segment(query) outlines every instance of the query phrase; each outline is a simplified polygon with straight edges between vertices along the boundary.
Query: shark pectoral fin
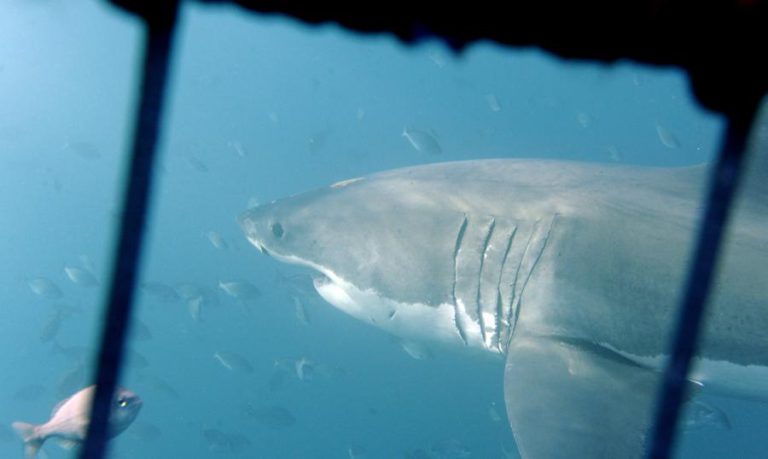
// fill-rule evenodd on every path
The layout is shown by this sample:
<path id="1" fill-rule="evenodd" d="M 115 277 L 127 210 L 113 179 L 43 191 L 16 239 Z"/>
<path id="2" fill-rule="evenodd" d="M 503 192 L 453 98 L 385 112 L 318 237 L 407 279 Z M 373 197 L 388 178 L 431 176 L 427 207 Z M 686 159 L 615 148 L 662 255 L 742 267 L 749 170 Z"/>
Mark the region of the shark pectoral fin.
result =
<path id="1" fill-rule="evenodd" d="M 514 337 L 510 343 L 505 371 L 505 399 L 509 420 L 520 451 L 523 458 L 628 458 L 639 457 L 643 454 L 646 435 L 659 379 L 658 373 L 638 365 L 608 350 L 593 344 L 562 338 L 524 335 Z"/>

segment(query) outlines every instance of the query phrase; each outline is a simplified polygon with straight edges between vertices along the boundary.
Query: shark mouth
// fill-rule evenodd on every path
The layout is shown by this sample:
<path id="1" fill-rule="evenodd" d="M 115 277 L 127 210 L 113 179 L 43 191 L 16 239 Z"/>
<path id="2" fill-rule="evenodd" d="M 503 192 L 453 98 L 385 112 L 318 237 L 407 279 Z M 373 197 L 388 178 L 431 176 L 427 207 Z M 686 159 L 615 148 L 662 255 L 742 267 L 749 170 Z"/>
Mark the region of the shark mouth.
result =
<path id="1" fill-rule="evenodd" d="M 533 271 L 549 238 L 555 216 L 539 221 L 524 230 L 513 223 L 490 217 L 487 221 L 472 222 L 466 217 L 458 230 L 454 252 L 454 269 L 453 290 L 449 300 L 437 305 L 418 302 L 403 302 L 386 296 L 372 288 L 361 288 L 329 267 L 293 254 L 282 254 L 269 249 L 256 237 L 248 239 L 259 251 L 285 263 L 310 268 L 320 274 L 313 279 L 314 288 L 322 298 L 338 309 L 362 321 L 376 326 L 400 338 L 435 341 L 451 346 L 489 351 L 499 354 L 504 354 L 517 322 L 521 299 Z M 478 245 L 482 250 L 463 250 L 465 245 L 471 247 Z M 477 252 L 481 257 L 475 260 Z"/>

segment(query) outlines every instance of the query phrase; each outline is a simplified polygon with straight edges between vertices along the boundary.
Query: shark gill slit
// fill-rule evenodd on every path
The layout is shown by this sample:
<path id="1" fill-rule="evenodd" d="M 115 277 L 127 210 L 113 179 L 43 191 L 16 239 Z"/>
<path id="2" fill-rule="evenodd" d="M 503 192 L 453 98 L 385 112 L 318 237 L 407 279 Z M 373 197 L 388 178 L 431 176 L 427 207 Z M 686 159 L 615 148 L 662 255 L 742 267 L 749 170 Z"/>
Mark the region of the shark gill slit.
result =
<path id="1" fill-rule="evenodd" d="M 462 222 L 458 231 L 453 253 L 454 271 L 454 276 L 452 290 L 452 300 L 454 308 L 454 323 L 460 337 L 466 346 L 468 343 L 466 335 L 460 314 L 456 294 L 456 288 L 458 272 L 458 256 L 461 246 L 468 224 L 468 219 L 466 215 L 464 215 Z"/>
<path id="2" fill-rule="evenodd" d="M 520 310 L 521 299 L 527 285 L 549 239 L 549 235 L 554 224 L 557 214 L 549 218 L 537 220 L 532 230 L 519 264 L 515 279 L 515 287 L 511 306 L 509 312 L 510 316 L 505 346 L 508 346 L 515 325 L 519 316 Z"/>
<path id="3" fill-rule="evenodd" d="M 496 221 L 495 217 L 491 217 L 488 227 L 486 235 L 482 243 L 482 247 L 479 252 L 480 256 L 480 262 L 477 277 L 477 283 L 476 304 L 475 304 L 483 342 L 484 344 L 487 339 L 486 333 L 486 328 L 483 311 L 481 300 L 482 276 L 485 261 L 489 247 L 490 240 L 493 235 Z"/>
<path id="4" fill-rule="evenodd" d="M 496 308 L 495 320 L 496 324 L 496 331 L 493 342 L 493 346 L 501 351 L 504 351 L 501 347 L 501 332 L 503 312 L 503 306 L 502 293 L 501 289 L 504 270 L 518 227 L 513 225 L 510 231 L 499 271 L 498 279 L 497 283 Z"/>

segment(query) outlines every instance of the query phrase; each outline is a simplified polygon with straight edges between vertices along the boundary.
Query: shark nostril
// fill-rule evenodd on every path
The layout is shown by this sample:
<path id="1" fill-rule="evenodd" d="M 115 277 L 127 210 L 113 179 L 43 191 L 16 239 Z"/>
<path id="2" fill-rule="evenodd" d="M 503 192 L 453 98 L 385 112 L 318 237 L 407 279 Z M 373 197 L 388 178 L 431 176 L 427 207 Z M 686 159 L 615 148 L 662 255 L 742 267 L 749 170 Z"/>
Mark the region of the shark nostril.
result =
<path id="1" fill-rule="evenodd" d="M 278 239 L 282 238 L 283 234 L 284 234 L 284 230 L 281 224 L 279 223 L 273 223 L 271 226 L 271 230 L 274 236 Z"/>

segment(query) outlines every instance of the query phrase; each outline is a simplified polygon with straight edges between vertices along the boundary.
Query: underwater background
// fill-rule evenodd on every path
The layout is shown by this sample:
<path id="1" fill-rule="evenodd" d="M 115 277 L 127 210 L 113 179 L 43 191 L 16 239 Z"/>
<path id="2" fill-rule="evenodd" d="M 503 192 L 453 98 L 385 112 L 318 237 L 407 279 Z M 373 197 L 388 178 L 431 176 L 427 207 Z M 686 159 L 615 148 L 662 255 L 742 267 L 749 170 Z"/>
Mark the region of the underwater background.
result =
<path id="1" fill-rule="evenodd" d="M 671 167 L 704 163 L 713 159 L 724 120 L 696 106 L 683 73 L 671 68 L 653 69 L 624 61 L 610 66 L 556 59 L 535 49 L 504 49 L 489 43 L 472 46 L 457 56 L 435 41 L 408 48 L 387 35 L 357 36 L 334 26 L 310 27 L 281 17 L 252 15 L 233 7 L 206 7 L 187 2 L 183 7 L 174 57 L 134 322 L 121 384 L 140 394 L 145 403 L 135 424 L 111 442 L 112 458 L 212 457 L 308 458 L 491 458 L 518 457 L 503 408 L 503 359 L 402 346 L 399 341 L 330 307 L 314 292 L 309 273 L 271 261 L 248 244 L 234 219 L 250 206 L 372 172 L 430 162 L 492 157 L 549 158 Z M 9 425 L 12 421 L 45 422 L 56 403 L 88 384 L 110 266 L 137 87 L 142 34 L 138 21 L 105 2 L 4 0 L 0 5 L 0 430 L 0 458 L 22 457 L 21 443 Z M 731 427 L 686 430 L 678 457 L 765 457 L 766 406 L 753 402 L 718 398 L 718 406 L 727 412 Z M 43 448 L 52 459 L 76 456 L 52 443 Z M 426 148 L 415 148 L 404 131 L 430 139 Z"/>

